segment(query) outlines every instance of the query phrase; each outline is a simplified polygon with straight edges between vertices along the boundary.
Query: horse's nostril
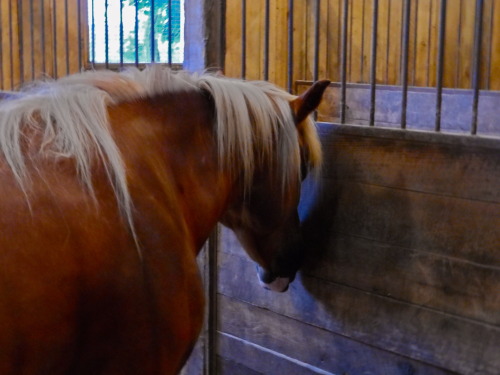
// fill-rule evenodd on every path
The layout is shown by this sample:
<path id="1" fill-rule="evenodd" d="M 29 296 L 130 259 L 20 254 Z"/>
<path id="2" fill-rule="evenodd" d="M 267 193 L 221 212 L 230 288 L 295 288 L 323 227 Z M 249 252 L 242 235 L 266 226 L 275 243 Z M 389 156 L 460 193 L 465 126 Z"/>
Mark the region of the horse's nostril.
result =
<path id="1" fill-rule="evenodd" d="M 272 273 L 273 272 L 268 271 L 257 265 L 256 267 L 257 269 L 258 276 L 261 282 L 268 284 L 272 283 L 277 277 L 277 276 Z"/>

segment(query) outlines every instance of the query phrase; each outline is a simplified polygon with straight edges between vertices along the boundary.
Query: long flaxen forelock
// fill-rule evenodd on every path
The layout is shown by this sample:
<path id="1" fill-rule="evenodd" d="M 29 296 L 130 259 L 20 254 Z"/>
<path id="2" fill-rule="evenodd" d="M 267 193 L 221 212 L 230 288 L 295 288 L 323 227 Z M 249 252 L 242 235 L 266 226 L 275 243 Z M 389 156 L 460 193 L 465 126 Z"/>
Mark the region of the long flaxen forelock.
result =
<path id="1" fill-rule="evenodd" d="M 284 186 L 298 178 L 300 169 L 300 151 L 298 147 L 298 138 L 289 104 L 295 97 L 267 82 L 248 82 L 206 74 L 199 75 L 173 71 L 157 66 L 151 66 L 142 71 L 134 68 L 120 73 L 106 71 L 84 72 L 55 81 L 36 84 L 14 100 L 0 100 L 0 149 L 23 190 L 26 186 L 27 177 L 21 143 L 22 134 L 28 127 L 40 132 L 42 137 L 38 153 L 40 157 L 62 157 L 75 159 L 80 180 L 90 193 L 94 195 L 91 180 L 92 163 L 95 157 L 100 158 L 106 168 L 122 212 L 133 230 L 132 204 L 127 185 L 126 172 L 120 153 L 113 139 L 107 115 L 107 106 L 169 92 L 190 91 L 208 92 L 213 100 L 216 114 L 215 127 L 221 166 L 236 176 L 242 173 L 245 189 L 249 188 L 256 166 L 262 163 L 276 165 L 276 173 Z M 312 167 L 318 167 L 321 160 L 321 153 L 314 125 L 308 118 L 304 124 L 304 138 Z"/>

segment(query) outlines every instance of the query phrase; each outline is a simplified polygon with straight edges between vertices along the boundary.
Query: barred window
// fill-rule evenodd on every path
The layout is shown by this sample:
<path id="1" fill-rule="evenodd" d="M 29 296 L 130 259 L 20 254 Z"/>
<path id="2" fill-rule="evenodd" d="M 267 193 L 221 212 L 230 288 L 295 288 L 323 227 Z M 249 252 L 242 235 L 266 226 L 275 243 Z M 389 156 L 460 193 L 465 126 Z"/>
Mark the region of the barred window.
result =
<path id="1" fill-rule="evenodd" d="M 184 42 L 183 28 L 184 22 L 184 0 L 88 0 L 89 44 L 89 56 L 90 62 L 96 64 L 103 63 L 107 65 L 112 64 L 139 64 L 155 62 L 174 64 L 183 64 Z"/>

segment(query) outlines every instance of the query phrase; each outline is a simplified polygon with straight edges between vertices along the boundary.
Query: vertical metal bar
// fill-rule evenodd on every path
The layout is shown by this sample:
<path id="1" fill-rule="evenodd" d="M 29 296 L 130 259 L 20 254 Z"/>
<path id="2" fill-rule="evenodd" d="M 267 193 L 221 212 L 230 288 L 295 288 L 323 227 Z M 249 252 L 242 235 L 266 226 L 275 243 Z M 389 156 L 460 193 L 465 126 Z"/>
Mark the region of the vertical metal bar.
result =
<path id="1" fill-rule="evenodd" d="M 30 8 L 30 42 L 31 64 L 31 80 L 35 80 L 35 58 L 34 37 L 34 7 L 33 0 L 30 0 L 30 4 L 29 2 Z"/>
<path id="2" fill-rule="evenodd" d="M 70 69 L 69 38 L 69 27 L 68 6 L 68 0 L 65 0 L 64 4 L 65 24 L 65 43 L 66 63 L 66 73 L 67 75 L 70 73 Z"/>
<path id="3" fill-rule="evenodd" d="M 340 110 L 340 123 L 344 124 L 346 120 L 346 79 L 347 57 L 347 42 L 348 20 L 348 15 L 349 11 L 348 2 L 350 0 L 343 0 L 342 24 L 341 47 L 341 87 Z"/>
<path id="4" fill-rule="evenodd" d="M 45 39 L 46 41 L 45 34 L 45 0 L 42 0 L 41 3 L 41 43 L 42 73 L 45 74 L 46 72 L 46 60 Z"/>
<path id="5" fill-rule="evenodd" d="M 151 62 L 155 62 L 155 4 L 154 0 L 150 0 L 151 11 L 150 14 L 151 19 L 150 21 L 151 25 L 150 44 L 151 52 L 150 50 L 151 56 Z M 169 18 L 169 23 L 170 25 L 171 21 Z"/>
<path id="6" fill-rule="evenodd" d="M 241 15 L 242 19 L 241 32 L 242 37 L 241 38 L 241 45 L 242 43 L 241 50 L 241 78 L 244 79 L 246 78 L 246 0 L 242 0 Z"/>
<path id="7" fill-rule="evenodd" d="M 53 48 L 53 77 L 57 79 L 58 77 L 58 67 L 57 54 L 58 50 L 57 45 L 57 0 L 53 0 L 53 22 L 52 26 Z"/>
<path id="8" fill-rule="evenodd" d="M 3 32 L 0 32 L 0 89 L 3 90 L 4 88 L 4 71 L 3 56 L 4 58 L 3 51 Z M 3 30 L 3 19 L 2 6 L 0 6 L 0 30 Z"/>
<path id="9" fill-rule="evenodd" d="M 18 32 L 19 54 L 19 59 L 20 79 L 20 84 L 24 83 L 24 45 L 23 22 L 23 9 L 22 0 L 18 0 L 18 9 L 17 13 L 18 23 Z"/>
<path id="10" fill-rule="evenodd" d="M 472 115 L 471 134 L 473 135 L 477 134 L 478 105 L 479 99 L 480 78 L 481 56 L 482 32 L 483 14 L 483 10 L 484 4 L 483 0 L 476 0 L 475 20 L 474 43 L 473 69 L 472 76 L 473 101 L 472 106 Z"/>
<path id="11" fill-rule="evenodd" d="M 95 5 L 94 0 L 92 0 L 92 68 L 95 68 L 95 44 L 96 46 L 95 37 Z"/>
<path id="12" fill-rule="evenodd" d="M 81 6 L 82 8 L 81 0 L 77 0 L 77 11 L 78 23 L 77 27 L 78 27 L 77 33 L 78 43 L 78 67 L 79 71 L 81 71 L 83 66 L 82 55 L 83 44 L 82 37 L 82 11 Z"/>
<path id="13" fill-rule="evenodd" d="M 270 0 L 265 0 L 265 9 L 264 32 L 264 58 L 263 65 L 264 63 L 263 70 L 263 79 L 267 81 L 269 78 L 269 44 L 270 22 Z"/>
<path id="14" fill-rule="evenodd" d="M 119 17 L 119 31 L 120 51 L 119 49 L 120 57 L 120 67 L 123 67 L 124 61 L 124 33 L 123 12 L 123 0 L 120 0 Z"/>
<path id="15" fill-rule="evenodd" d="M 139 20 L 138 15 L 139 17 L 138 4 L 138 0 L 134 0 L 135 10 L 135 24 L 134 28 L 135 34 L 135 65 L 138 66 L 139 64 Z"/>
<path id="16" fill-rule="evenodd" d="M 104 16 L 105 36 L 105 65 L 106 69 L 109 69 L 109 32 L 108 11 L 108 0 L 105 0 L 104 7 L 105 7 L 104 12 Z"/>
<path id="17" fill-rule="evenodd" d="M 168 37 L 169 41 L 168 46 L 168 63 L 171 67 L 173 60 L 172 35 L 172 1 L 170 0 L 168 2 Z"/>
<path id="18" fill-rule="evenodd" d="M 316 0 L 315 3 L 314 31 L 314 46 L 313 77 L 313 81 L 317 81 L 319 77 L 319 40 L 320 34 L 319 36 L 320 30 L 320 0 Z"/>
<path id="19" fill-rule="evenodd" d="M 365 13 L 366 4 L 365 0 L 363 0 L 362 3 L 361 20 L 362 18 L 361 27 L 361 43 L 360 64 L 360 79 L 362 83 L 364 79 L 364 59 L 365 39 Z"/>
<path id="20" fill-rule="evenodd" d="M 409 39 L 410 13 L 411 8 L 410 5 L 410 0 L 404 0 L 403 29 L 402 52 L 401 73 L 400 71 L 401 79 L 402 90 L 401 113 L 401 128 L 406 130 L 407 114 L 407 107 L 408 85 L 408 61 Z"/>
<path id="21" fill-rule="evenodd" d="M 386 55 L 385 80 L 385 84 L 389 84 L 389 74 L 388 76 L 389 69 L 390 43 L 391 19 L 390 14 L 391 16 L 391 3 L 389 0 L 388 5 L 388 11 L 387 9 L 388 15 L 388 22 L 386 30 L 386 41 L 387 39 Z"/>
<path id="22" fill-rule="evenodd" d="M 287 90 L 291 93 L 293 89 L 293 79 L 294 63 L 293 59 L 294 51 L 294 38 L 293 34 L 294 16 L 294 0 L 289 0 L 288 3 L 288 45 L 287 68 Z"/>
<path id="23" fill-rule="evenodd" d="M 370 76 L 370 116 L 369 125 L 374 127 L 375 121 L 376 94 L 376 81 L 377 47 L 377 42 L 378 20 L 378 0 L 373 0 L 372 21 L 371 49 Z"/>
<path id="24" fill-rule="evenodd" d="M 443 77 L 444 57 L 445 32 L 446 28 L 446 14 L 447 0 L 441 0 L 440 5 L 439 21 L 438 40 L 437 72 L 436 81 L 436 101 L 435 124 L 435 131 L 438 132 L 441 130 L 441 118 L 442 96 Z"/>
<path id="25" fill-rule="evenodd" d="M 208 304 L 207 308 L 208 312 L 207 331 L 207 344 L 208 349 L 207 358 L 208 363 L 206 367 L 208 375 L 214 375 L 218 373 L 217 368 L 217 355 L 216 350 L 217 346 L 218 296 L 218 252 L 220 245 L 221 232 L 218 224 L 209 237 L 208 246 L 207 266 L 208 270 L 208 285 L 207 296 Z"/>

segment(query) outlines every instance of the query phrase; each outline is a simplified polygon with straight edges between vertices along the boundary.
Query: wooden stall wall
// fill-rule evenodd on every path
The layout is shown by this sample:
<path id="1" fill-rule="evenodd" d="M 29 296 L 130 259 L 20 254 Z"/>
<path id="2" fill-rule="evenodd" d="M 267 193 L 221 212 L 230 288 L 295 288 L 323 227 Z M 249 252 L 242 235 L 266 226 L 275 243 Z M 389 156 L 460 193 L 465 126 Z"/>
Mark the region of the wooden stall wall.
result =
<path id="1" fill-rule="evenodd" d="M 219 263 L 218 298 L 218 374 L 245 375 L 270 374 L 422 375 L 467 374 L 496 375 L 500 366 L 500 239 L 500 145 L 499 140 L 324 124 L 320 128 L 325 154 L 324 172 L 319 182 L 306 181 L 300 208 L 307 244 L 306 264 L 288 292 L 279 295 L 265 290 L 258 285 L 255 268 L 230 232 L 224 231 Z"/>
<path id="2" fill-rule="evenodd" d="M 449 2 L 446 24 L 444 88 L 470 88 L 474 39 L 475 0 L 454 0 Z M 436 86 L 436 78 L 439 6 L 441 0 L 412 0 L 411 5 L 409 51 L 409 84 L 413 86 L 426 87 Z M 379 17 L 377 35 L 377 59 L 376 80 L 378 84 L 393 85 L 400 83 L 401 39 L 403 0 L 379 0 Z M 368 83 L 370 71 L 372 12 L 373 0 L 348 0 L 347 81 L 353 83 Z M 343 0 L 319 0 L 320 7 L 319 46 L 319 77 L 338 82 L 340 78 L 341 29 Z M 313 79 L 315 12 L 315 0 L 294 1 L 293 18 L 293 81 Z M 481 59 L 481 89 L 500 90 L 500 0 L 484 0 Z M 287 87 L 287 64 L 288 24 L 289 0 L 270 0 L 269 55 L 269 79 L 282 87 Z M 246 42 L 245 77 L 249 79 L 264 79 L 265 0 L 246 1 Z M 242 0 L 227 0 L 225 74 L 239 78 L 242 73 Z"/>
<path id="3" fill-rule="evenodd" d="M 87 51 L 87 9 L 85 0 L 0 0 L 0 90 L 11 90 L 19 88 L 22 84 L 44 76 L 58 77 L 80 71 L 88 60 Z"/>

